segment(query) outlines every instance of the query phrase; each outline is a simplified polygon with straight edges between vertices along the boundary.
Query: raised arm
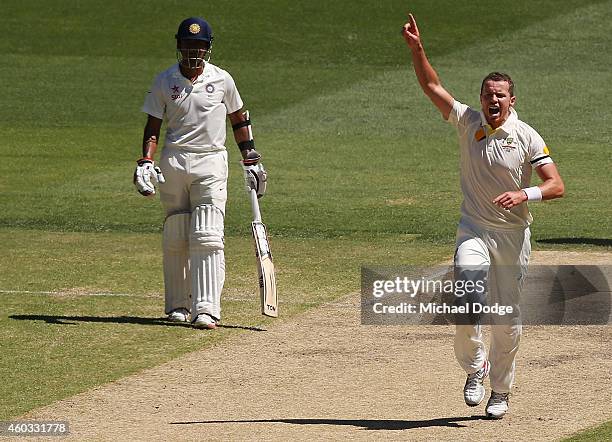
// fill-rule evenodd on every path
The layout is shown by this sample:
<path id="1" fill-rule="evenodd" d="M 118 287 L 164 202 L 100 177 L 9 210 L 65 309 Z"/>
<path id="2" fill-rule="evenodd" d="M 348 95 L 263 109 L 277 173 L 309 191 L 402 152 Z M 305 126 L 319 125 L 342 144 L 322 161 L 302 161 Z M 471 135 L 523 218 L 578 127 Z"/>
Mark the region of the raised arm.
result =
<path id="1" fill-rule="evenodd" d="M 409 21 L 404 25 L 402 34 L 412 54 L 412 59 L 415 72 L 420 85 L 425 94 L 429 97 L 432 102 L 440 111 L 444 119 L 448 119 L 451 110 L 455 99 L 448 93 L 441 84 L 437 74 L 429 62 L 422 44 L 417 24 L 412 14 L 409 14 Z"/>

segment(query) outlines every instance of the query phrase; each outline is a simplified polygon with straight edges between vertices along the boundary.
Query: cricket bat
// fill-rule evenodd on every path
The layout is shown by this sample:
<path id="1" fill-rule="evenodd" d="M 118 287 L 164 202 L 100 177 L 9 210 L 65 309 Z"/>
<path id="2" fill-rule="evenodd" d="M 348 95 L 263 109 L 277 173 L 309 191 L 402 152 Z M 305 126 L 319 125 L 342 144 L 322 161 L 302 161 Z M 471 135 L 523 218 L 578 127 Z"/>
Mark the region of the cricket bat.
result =
<path id="1" fill-rule="evenodd" d="M 252 233 L 255 244 L 255 252 L 259 281 L 259 287 L 261 303 L 261 311 L 263 315 L 274 317 L 278 317 L 278 309 L 275 274 L 275 270 L 272 258 L 266 226 L 262 223 L 257 194 L 254 189 L 248 189 L 253 213 L 253 220 L 251 224 Z"/>

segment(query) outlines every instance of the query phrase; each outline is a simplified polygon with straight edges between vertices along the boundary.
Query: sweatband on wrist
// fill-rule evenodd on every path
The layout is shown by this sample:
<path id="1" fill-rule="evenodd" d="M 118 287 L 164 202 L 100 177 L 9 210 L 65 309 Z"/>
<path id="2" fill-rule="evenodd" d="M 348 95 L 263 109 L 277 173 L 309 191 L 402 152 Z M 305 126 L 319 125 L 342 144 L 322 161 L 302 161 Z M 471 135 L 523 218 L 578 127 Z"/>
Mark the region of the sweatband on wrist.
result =
<path id="1" fill-rule="evenodd" d="M 254 140 L 246 140 L 248 141 L 243 141 L 238 143 L 238 148 L 239 146 L 240 151 L 255 149 L 255 147 Z"/>
<path id="2" fill-rule="evenodd" d="M 531 187 L 522 189 L 525 193 L 527 196 L 528 201 L 541 201 L 542 199 L 542 194 L 541 190 L 538 186 L 535 186 Z"/>

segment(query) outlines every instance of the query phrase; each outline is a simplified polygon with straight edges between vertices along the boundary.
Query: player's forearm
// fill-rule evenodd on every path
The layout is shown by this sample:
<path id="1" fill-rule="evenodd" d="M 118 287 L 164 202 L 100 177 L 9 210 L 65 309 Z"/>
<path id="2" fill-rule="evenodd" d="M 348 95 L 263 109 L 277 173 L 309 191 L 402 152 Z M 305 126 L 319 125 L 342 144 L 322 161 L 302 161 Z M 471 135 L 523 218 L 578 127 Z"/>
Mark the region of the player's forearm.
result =
<path id="1" fill-rule="evenodd" d="M 145 134 L 143 142 L 143 149 L 142 147 L 143 158 L 153 158 L 157 149 L 158 141 L 158 137 L 154 135 L 150 135 L 148 136 Z"/>
<path id="2" fill-rule="evenodd" d="M 420 85 L 427 96 L 431 97 L 434 93 L 436 88 L 441 86 L 439 78 L 436 72 L 429 62 L 424 49 L 420 44 L 417 48 L 411 49 L 412 58 L 414 70 Z"/>
<path id="3" fill-rule="evenodd" d="M 454 103 L 454 99 L 443 87 L 436 72 L 430 63 L 420 42 L 418 45 L 411 47 L 412 59 L 415 72 L 420 85 L 424 92 L 441 113 L 444 119 L 448 119 Z"/>
<path id="4" fill-rule="evenodd" d="M 239 144 L 242 142 L 247 141 L 250 139 L 249 132 L 247 127 L 243 127 L 236 130 L 234 130 L 234 138 L 236 143 Z"/>
<path id="5" fill-rule="evenodd" d="M 249 116 L 249 111 L 244 111 L 240 110 L 228 115 L 231 122 L 235 140 L 241 152 L 241 154 L 244 160 L 250 159 L 251 160 L 258 161 L 261 157 L 255 149 L 255 145 L 252 133 L 251 124 Z"/>
<path id="6" fill-rule="evenodd" d="M 234 138 L 236 143 L 240 148 L 241 144 L 241 143 L 248 142 L 250 139 L 250 135 L 247 127 L 243 127 L 234 131 Z M 249 149 L 240 149 L 244 160 L 245 157 L 246 159 Z"/>
<path id="7" fill-rule="evenodd" d="M 549 200 L 564 197 L 564 183 L 560 177 L 550 178 L 551 179 L 546 180 L 538 186 L 542 194 L 542 200 Z"/>
<path id="8" fill-rule="evenodd" d="M 536 171 L 542 182 L 536 187 L 541 194 L 541 200 L 548 200 L 562 197 L 564 194 L 564 184 L 555 164 L 551 162 L 536 168 Z"/>
<path id="9" fill-rule="evenodd" d="M 142 150 L 143 158 L 153 158 L 157 149 L 158 142 L 160 133 L 162 120 L 149 116 L 147 123 L 145 127 L 143 135 Z"/>

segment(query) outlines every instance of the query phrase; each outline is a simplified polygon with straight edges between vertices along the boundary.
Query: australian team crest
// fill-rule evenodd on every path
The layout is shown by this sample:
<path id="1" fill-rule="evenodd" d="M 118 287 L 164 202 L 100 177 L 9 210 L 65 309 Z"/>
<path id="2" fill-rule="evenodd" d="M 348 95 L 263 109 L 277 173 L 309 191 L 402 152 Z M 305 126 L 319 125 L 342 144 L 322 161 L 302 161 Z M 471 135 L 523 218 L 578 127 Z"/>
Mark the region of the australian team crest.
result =
<path id="1" fill-rule="evenodd" d="M 507 137 L 503 142 L 502 147 L 504 151 L 509 152 L 516 148 L 516 140 L 512 137 Z"/>

